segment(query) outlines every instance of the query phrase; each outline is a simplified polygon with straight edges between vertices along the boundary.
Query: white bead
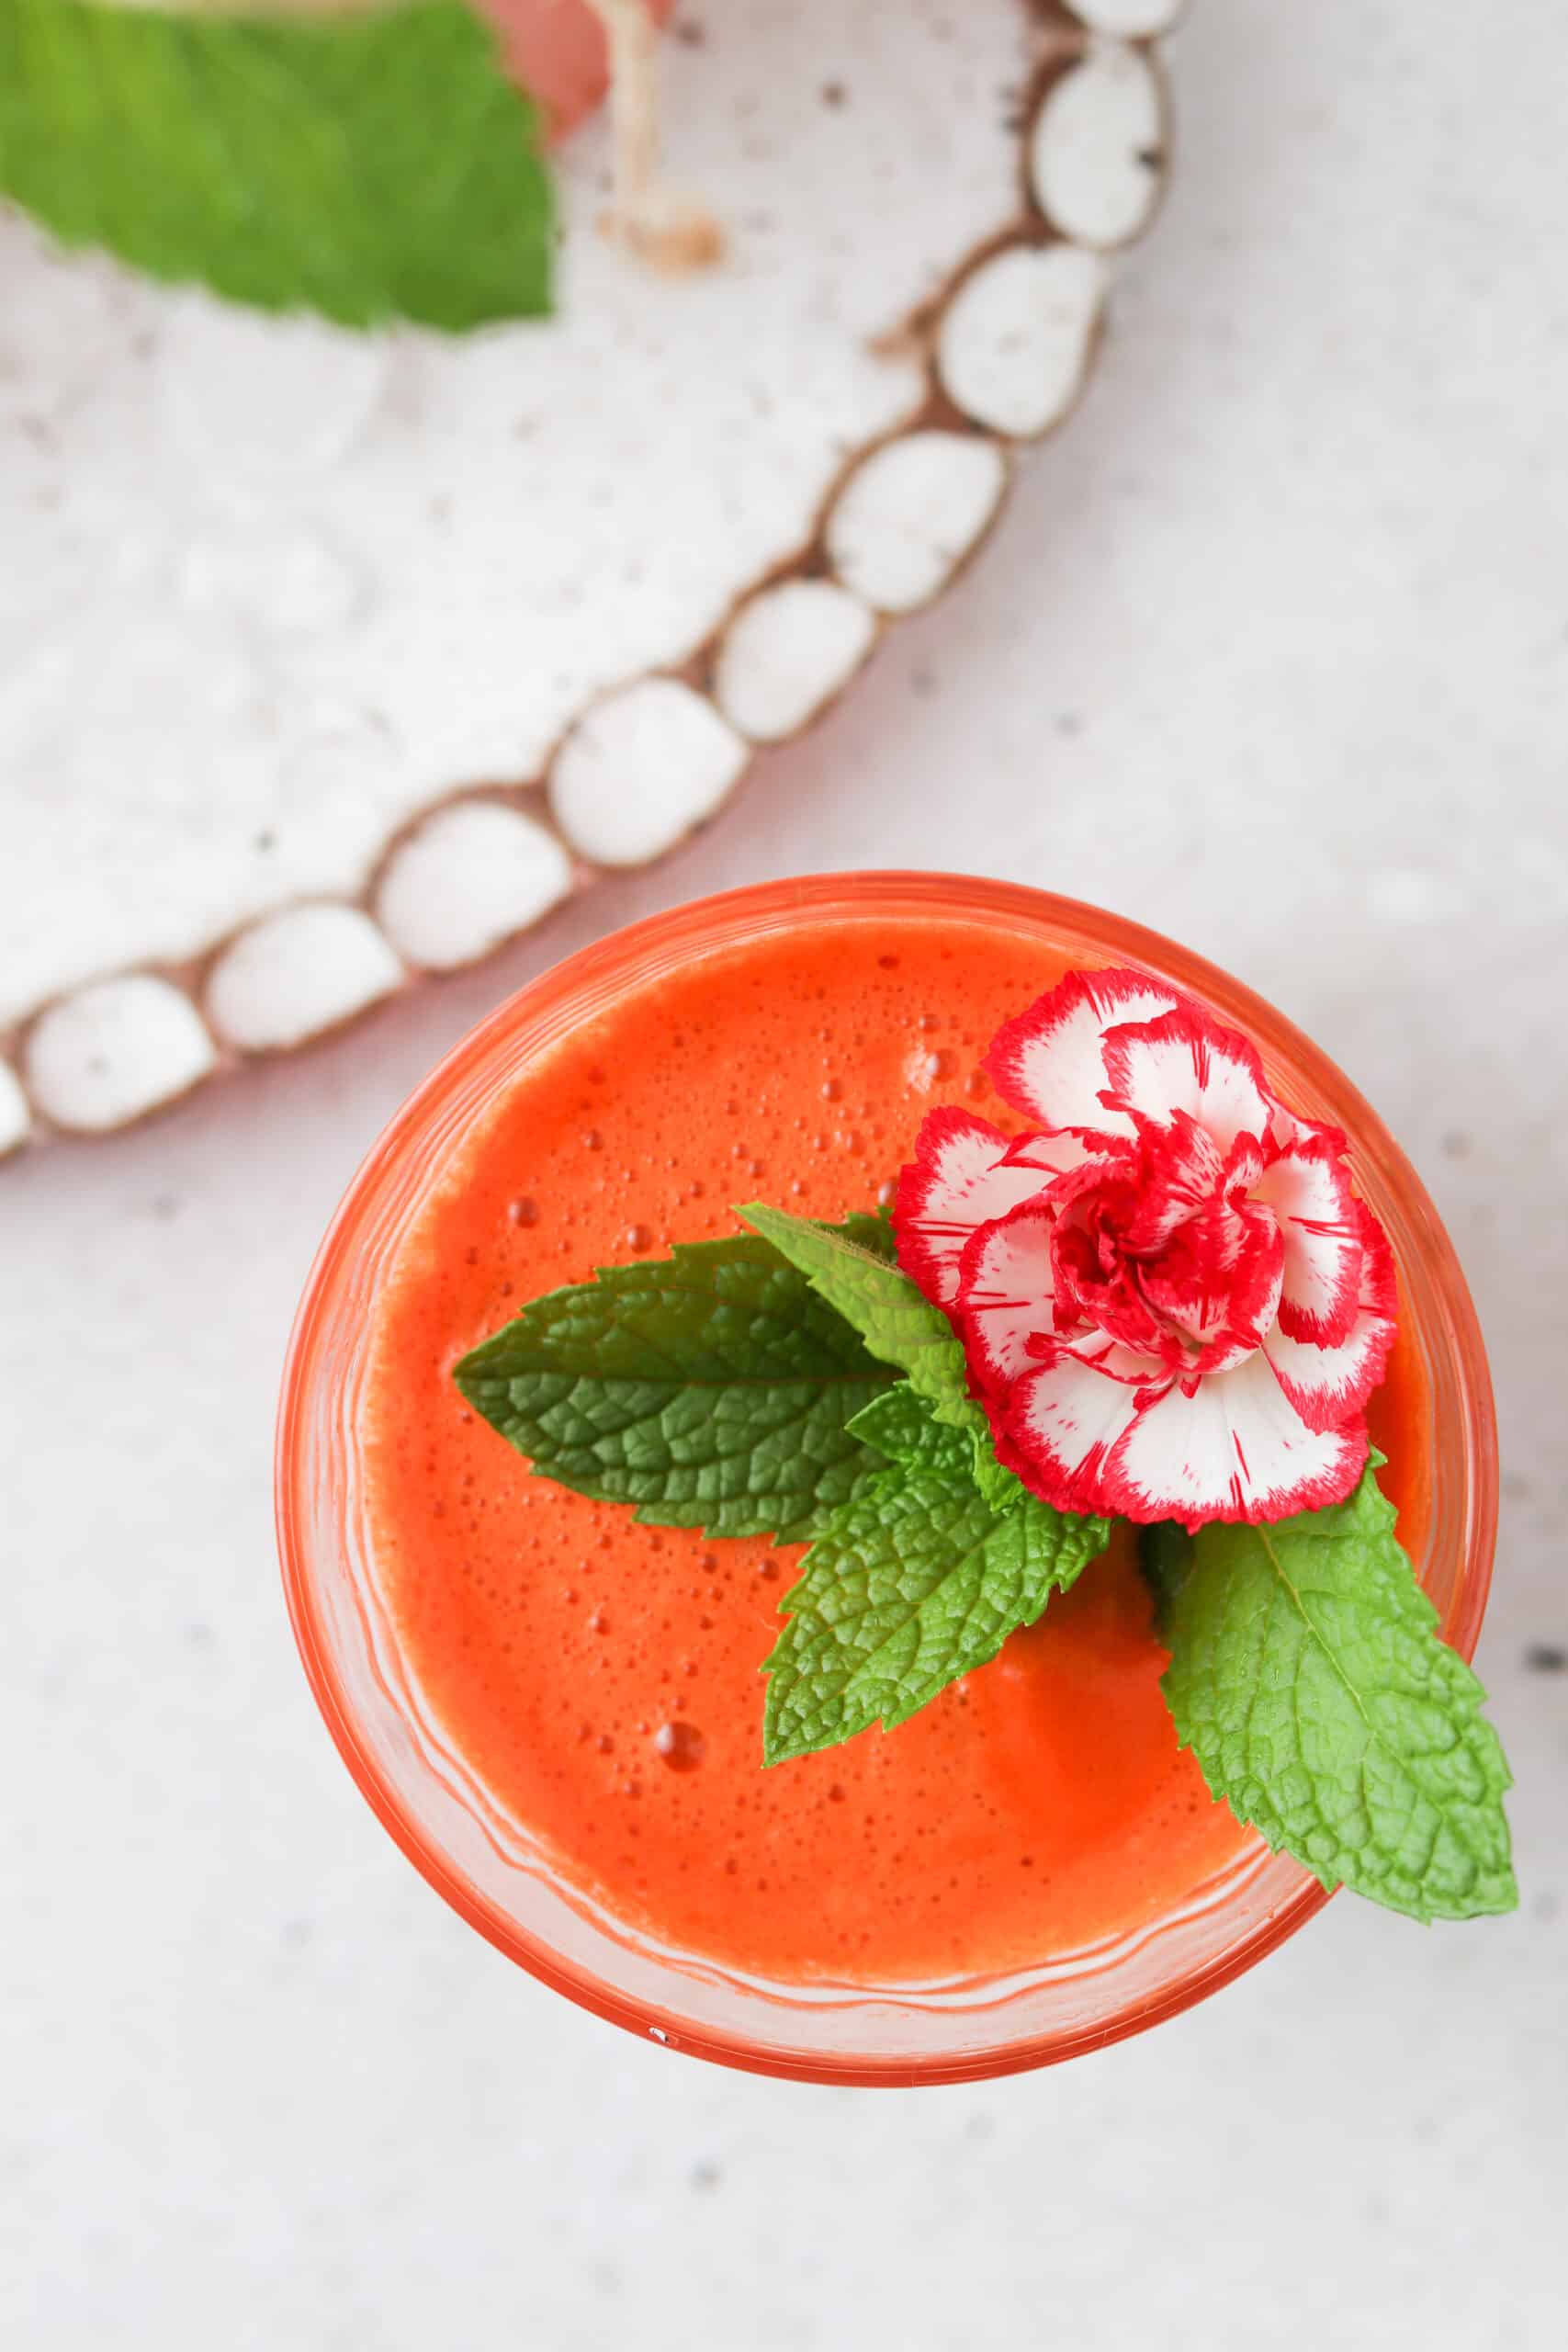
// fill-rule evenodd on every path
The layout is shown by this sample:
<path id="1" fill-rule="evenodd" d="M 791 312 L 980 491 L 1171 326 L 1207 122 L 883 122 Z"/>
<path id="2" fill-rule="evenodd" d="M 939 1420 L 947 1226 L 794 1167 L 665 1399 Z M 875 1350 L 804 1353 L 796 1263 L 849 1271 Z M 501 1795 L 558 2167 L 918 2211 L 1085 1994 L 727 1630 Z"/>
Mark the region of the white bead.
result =
<path id="1" fill-rule="evenodd" d="M 26 1041 L 26 1074 L 34 1100 L 46 1115 L 62 1127 L 86 1132 L 110 1130 L 179 1095 L 209 1073 L 217 1058 L 211 1039 L 189 1000 L 169 982 L 151 975 L 130 975 L 87 987 L 51 1007 L 40 1016 Z"/>
<path id="2" fill-rule="evenodd" d="M 835 571 L 844 584 L 879 612 L 909 613 L 935 597 L 976 545 L 997 511 L 1006 482 L 1006 458 L 993 443 L 980 435 L 927 429 L 883 444 L 850 475 L 827 522 L 827 545 Z"/>
<path id="3" fill-rule="evenodd" d="M 379 885 L 377 902 L 378 918 L 400 954 L 416 966 L 446 971 L 468 964 L 538 920 L 570 891 L 571 861 L 557 838 L 532 818 L 494 801 L 468 800 L 440 809 L 392 854 Z"/>
<path id="4" fill-rule="evenodd" d="M 568 840 L 582 856 L 603 865 L 638 865 L 664 853 L 721 804 L 741 774 L 750 754 L 743 740 L 705 698 L 673 679 L 648 677 L 594 705 L 567 737 L 554 761 L 550 782 L 551 808 Z"/>
<path id="5" fill-rule="evenodd" d="M 1148 37 L 1169 29 L 1183 13 L 1187 0 L 1066 0 L 1066 4 L 1079 19 L 1094 30 L 1130 39 Z"/>
<path id="6" fill-rule="evenodd" d="M 207 983 L 206 1010 L 220 1034 L 240 1049 L 256 1051 L 289 1047 L 363 1010 L 395 989 L 403 978 L 400 963 L 369 918 L 354 907 L 323 902 L 288 909 L 244 931 L 223 953 Z"/>
<path id="7" fill-rule="evenodd" d="M 874 616 L 860 598 L 825 579 L 786 581 L 744 604 L 725 636 L 716 665 L 715 694 L 721 711 L 740 732 L 759 742 L 779 741 L 797 732 L 846 684 L 870 651 L 877 629 Z"/>
<path id="8" fill-rule="evenodd" d="M 1036 200 L 1051 223 L 1066 237 L 1106 250 L 1129 242 L 1145 228 L 1157 201 L 1163 169 L 1164 112 L 1157 75 L 1142 51 L 1120 43 L 1096 40 L 1086 56 L 1054 85 L 1036 119 L 1031 141 L 1030 172 Z"/>
<path id="9" fill-rule="evenodd" d="M 1104 258 L 1069 243 L 1041 247 L 1013 246 L 998 254 L 961 285 L 942 322 L 938 363 L 943 384 L 957 405 L 978 423 L 1013 437 L 1041 435 L 1067 412 L 1082 382 L 1109 277 Z"/>

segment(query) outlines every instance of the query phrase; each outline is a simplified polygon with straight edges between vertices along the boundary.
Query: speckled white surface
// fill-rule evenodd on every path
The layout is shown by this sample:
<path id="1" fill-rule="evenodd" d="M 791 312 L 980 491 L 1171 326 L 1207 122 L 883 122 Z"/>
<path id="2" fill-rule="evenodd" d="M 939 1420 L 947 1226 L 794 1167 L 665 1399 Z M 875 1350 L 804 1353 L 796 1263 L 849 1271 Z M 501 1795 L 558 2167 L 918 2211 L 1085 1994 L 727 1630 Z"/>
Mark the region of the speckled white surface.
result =
<path id="1" fill-rule="evenodd" d="M 5 2338 L 35 2352 L 836 2352 L 853 2343 L 919 2352 L 1554 2352 L 1562 2336 L 1561 2230 L 1568 2132 L 1568 1675 L 1529 1666 L 1531 1645 L 1568 1645 L 1562 1372 L 1568 1344 L 1567 814 L 1565 799 L 1568 326 L 1551 227 L 1561 199 L 1562 24 L 1550 0 L 1497 0 L 1483 43 L 1461 0 L 1288 11 L 1263 0 L 1203 0 L 1172 50 L 1185 153 L 1167 218 L 1130 278 L 1096 398 L 1025 474 L 994 548 L 949 604 L 893 639 L 820 734 L 765 761 L 726 820 L 655 872 L 609 883 L 485 969 L 400 1000 L 348 1037 L 236 1081 L 115 1145 L 64 1146 L 0 1171 L 6 1644 L 3 1991 Z M 988 868 L 1098 899 L 1197 942 L 1302 1020 L 1376 1099 L 1435 1190 L 1470 1272 L 1495 1357 L 1507 1471 L 1498 1585 L 1480 1657 L 1515 1761 L 1524 1911 L 1503 1924 L 1428 1933 L 1342 1901 L 1261 1971 L 1156 2035 L 1055 2073 L 965 2091 L 861 2095 L 776 2086 L 698 2068 L 579 2015 L 516 1974 L 447 1913 L 375 1826 L 316 1720 L 282 1620 L 268 1531 L 268 1420 L 287 1323 L 313 1246 L 356 1159 L 412 1080 L 500 993 L 608 923 L 765 873 L 888 861 Z"/>

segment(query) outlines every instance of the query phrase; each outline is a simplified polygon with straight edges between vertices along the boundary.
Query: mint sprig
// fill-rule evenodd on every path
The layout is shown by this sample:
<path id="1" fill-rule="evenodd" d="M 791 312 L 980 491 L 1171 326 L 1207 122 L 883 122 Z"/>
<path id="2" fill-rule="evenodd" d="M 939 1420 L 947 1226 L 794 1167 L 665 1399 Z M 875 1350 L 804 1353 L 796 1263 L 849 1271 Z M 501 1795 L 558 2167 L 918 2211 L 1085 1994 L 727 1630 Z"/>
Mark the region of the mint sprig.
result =
<path id="1" fill-rule="evenodd" d="M 536 109 L 502 73 L 493 31 L 457 0 L 429 0 L 370 14 L 306 19 L 199 17 L 62 0 L 0 0 L 0 194 L 11 197 L 66 244 L 100 246 L 160 279 L 202 282 L 224 297 L 272 310 L 306 306 L 351 327 L 399 317 L 452 332 L 549 310 L 555 230 L 552 182 L 537 148 Z"/>
<path id="2" fill-rule="evenodd" d="M 739 1237 L 676 1248 L 670 1258 L 602 1269 L 594 1282 L 547 1294 L 460 1362 L 454 1375 L 466 1399 L 547 1477 L 597 1499 L 633 1505 L 645 1523 L 703 1529 L 712 1536 L 774 1535 L 781 1541 L 806 1540 L 874 1468 L 876 1458 L 847 1427 L 890 1382 L 888 1370 L 869 1354 L 854 1331 L 765 1240 Z M 842 1229 L 870 1253 L 886 1231 L 875 1219 L 863 1216 Z"/>
<path id="3" fill-rule="evenodd" d="M 1110 1522 L 1055 1512 L 998 1464 L 953 1328 L 898 1267 L 888 1225 L 868 1215 L 827 1227 L 755 1203 L 740 1212 L 755 1231 L 600 1272 L 595 1281 L 538 1298 L 456 1369 L 462 1393 L 543 1475 L 597 1498 L 628 1504 L 649 1523 L 810 1543 L 765 1672 L 763 1761 L 774 1764 L 839 1744 L 879 1722 L 891 1732 L 957 1679 L 987 1663 L 1105 1548 Z M 1192 1748 L 1212 1794 L 1317 1874 L 1424 1920 L 1506 1911 L 1517 1904 L 1502 1799 L 1510 1779 L 1474 1674 L 1443 1643 L 1371 1469 L 1347 1502 L 1270 1525 L 1141 1530 L 1171 1658 L 1162 1683 L 1182 1744 Z"/>
<path id="4" fill-rule="evenodd" d="M 964 1353 L 946 1317 L 894 1262 L 858 1245 L 856 1237 L 819 1226 L 764 1204 L 751 1202 L 737 1212 L 807 1276 L 816 1290 L 860 1332 L 870 1353 L 900 1370 L 940 1422 L 965 1432 L 970 1439 L 976 1480 L 993 1509 L 1012 1509 L 1027 1491 L 997 1460 L 990 1430 L 982 1409 L 969 1396 Z"/>
<path id="5" fill-rule="evenodd" d="M 976 1486 L 968 1440 L 942 1424 L 910 1385 L 903 1384 L 862 1413 L 854 1429 L 892 1458 L 892 1465 L 866 1481 L 824 1527 L 782 1606 L 789 1621 L 768 1661 L 763 1755 L 769 1766 L 843 1742 L 879 1720 L 892 1732 L 957 1679 L 990 1661 L 1010 1632 L 1039 1618 L 1053 1592 L 1066 1589 L 1106 1544 L 1107 1521 L 1067 1517 L 1028 1496 L 1006 1514 L 994 1511 Z"/>
<path id="6" fill-rule="evenodd" d="M 1481 1714 L 1485 1694 L 1474 1674 L 1438 1636 L 1437 1613 L 1394 1536 L 1395 1512 L 1369 1468 L 1347 1502 L 1261 1527 L 1206 1525 L 1185 1545 L 1173 1539 L 1152 1553 L 1166 1594 L 1165 1632 L 1173 1656 L 1162 1684 L 1182 1742 L 1193 1749 L 1211 1792 L 1332 1887 L 1339 1883 L 1423 1921 L 1503 1913 L 1517 1904 L 1502 1798 L 1512 1781 L 1495 1734 Z"/>
<path id="7" fill-rule="evenodd" d="M 852 1435 L 889 1461 L 908 1467 L 935 1471 L 960 1484 L 972 1478 L 973 1460 L 966 1434 L 942 1423 L 908 1380 L 883 1390 L 848 1426 Z"/>

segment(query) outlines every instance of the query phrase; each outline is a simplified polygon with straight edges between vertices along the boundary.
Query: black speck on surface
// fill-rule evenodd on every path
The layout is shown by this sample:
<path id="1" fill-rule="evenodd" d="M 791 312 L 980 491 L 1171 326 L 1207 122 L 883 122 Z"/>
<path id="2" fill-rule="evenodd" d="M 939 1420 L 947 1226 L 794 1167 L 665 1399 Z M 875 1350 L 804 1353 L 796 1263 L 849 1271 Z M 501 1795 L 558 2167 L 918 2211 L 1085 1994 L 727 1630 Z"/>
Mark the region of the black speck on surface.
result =
<path id="1" fill-rule="evenodd" d="M 848 94 L 846 86 L 841 81 L 832 80 L 822 85 L 820 94 L 822 105 L 834 109 L 842 108 L 847 101 Z"/>
<path id="2" fill-rule="evenodd" d="M 1528 1668 L 1534 1672 L 1547 1674 L 1562 1673 L 1568 1669 L 1568 1650 L 1557 1644 L 1546 1642 L 1536 1642 L 1526 1647 L 1525 1661 Z"/>

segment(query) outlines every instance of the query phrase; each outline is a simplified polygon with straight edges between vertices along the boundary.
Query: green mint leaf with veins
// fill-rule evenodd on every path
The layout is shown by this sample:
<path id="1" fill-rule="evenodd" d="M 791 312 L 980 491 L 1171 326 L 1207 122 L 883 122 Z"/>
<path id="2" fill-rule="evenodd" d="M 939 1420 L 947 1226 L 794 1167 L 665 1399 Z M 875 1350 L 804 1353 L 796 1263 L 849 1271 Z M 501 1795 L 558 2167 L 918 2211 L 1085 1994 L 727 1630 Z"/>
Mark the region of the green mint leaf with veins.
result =
<path id="1" fill-rule="evenodd" d="M 866 1249 L 856 1235 L 818 1225 L 761 1203 L 742 1205 L 737 1213 L 806 1275 L 821 1295 L 860 1331 L 869 1352 L 900 1370 L 942 1424 L 964 1431 L 970 1444 L 975 1482 L 993 1510 L 1017 1509 L 1029 1496 L 1020 1481 L 998 1463 L 984 1410 L 969 1396 L 964 1353 L 946 1317 L 894 1262 L 889 1239 L 880 1256 Z"/>
<path id="2" fill-rule="evenodd" d="M 760 1203 L 743 1204 L 737 1213 L 797 1268 L 837 1312 L 859 1330 L 872 1353 L 901 1369 L 942 1420 L 962 1427 L 972 1410 L 962 1349 L 946 1318 L 888 1257 L 872 1250 L 852 1236 Z"/>
<path id="3" fill-rule="evenodd" d="M 866 1481 L 822 1529 L 782 1606 L 789 1621 L 767 1663 L 763 1761 L 770 1765 L 838 1744 L 879 1720 L 892 1731 L 958 1678 L 993 1659 L 1009 1634 L 1038 1618 L 1053 1592 L 1065 1589 L 1105 1546 L 1108 1522 L 1063 1515 L 1028 1496 L 1005 1514 L 994 1512 L 975 1486 L 967 1439 L 942 1424 L 907 1385 L 889 1392 L 858 1417 L 854 1431 L 894 1457 L 892 1465 Z"/>
<path id="4" fill-rule="evenodd" d="M 875 1471 L 877 1458 L 848 1427 L 889 1383 L 889 1372 L 863 1348 L 856 1333 L 764 1239 L 742 1237 L 675 1248 L 671 1258 L 603 1269 L 594 1282 L 547 1294 L 460 1362 L 454 1376 L 466 1399 L 533 1464 L 536 1473 L 600 1500 L 633 1505 L 647 1524 L 702 1529 L 714 1537 L 773 1534 L 782 1541 L 804 1541 Z M 861 1236 L 874 1219 L 852 1219 L 843 1231 Z"/>
<path id="5" fill-rule="evenodd" d="M 0 0 L 0 194 L 14 198 L 65 244 L 100 246 L 157 278 L 203 282 L 221 296 L 266 309 L 310 308 L 351 327 L 397 317 L 451 331 L 549 311 L 555 232 L 552 181 L 537 150 L 535 108 L 501 72 L 493 32 L 457 0 L 432 0 L 368 14 L 307 19 L 198 17 L 62 0 Z"/>
<path id="6" fill-rule="evenodd" d="M 1517 1905 L 1502 1798 L 1511 1781 L 1496 1736 L 1480 1713 L 1485 1696 L 1476 1677 L 1438 1634 L 1438 1616 L 1393 1534 L 1395 1515 L 1370 1467 L 1347 1502 L 1261 1527 L 1205 1525 L 1190 1543 L 1145 1545 L 1145 1557 L 1164 1589 L 1164 1632 L 1173 1657 L 1162 1683 L 1183 1745 L 1191 1747 L 1212 1793 L 1317 1875 L 1424 1921 L 1501 1913 Z"/>
<path id="7" fill-rule="evenodd" d="M 929 1469 L 964 1487 L 974 1483 L 973 1452 L 965 1433 L 940 1423 L 908 1382 L 901 1382 L 881 1393 L 847 1425 L 851 1434 L 891 1461 L 910 1468 Z"/>

